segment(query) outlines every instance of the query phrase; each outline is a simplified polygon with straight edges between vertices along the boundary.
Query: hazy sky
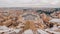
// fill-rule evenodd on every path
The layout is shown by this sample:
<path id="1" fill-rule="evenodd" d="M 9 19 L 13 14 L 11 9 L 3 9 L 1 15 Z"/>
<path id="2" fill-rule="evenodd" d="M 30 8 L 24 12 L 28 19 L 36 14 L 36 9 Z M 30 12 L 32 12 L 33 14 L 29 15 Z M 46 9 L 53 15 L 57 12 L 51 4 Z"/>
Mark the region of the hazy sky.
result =
<path id="1" fill-rule="evenodd" d="M 49 7 L 60 7 L 59 3 L 60 5 L 60 0 L 0 0 L 0 7 L 44 7 L 42 6 Z"/>

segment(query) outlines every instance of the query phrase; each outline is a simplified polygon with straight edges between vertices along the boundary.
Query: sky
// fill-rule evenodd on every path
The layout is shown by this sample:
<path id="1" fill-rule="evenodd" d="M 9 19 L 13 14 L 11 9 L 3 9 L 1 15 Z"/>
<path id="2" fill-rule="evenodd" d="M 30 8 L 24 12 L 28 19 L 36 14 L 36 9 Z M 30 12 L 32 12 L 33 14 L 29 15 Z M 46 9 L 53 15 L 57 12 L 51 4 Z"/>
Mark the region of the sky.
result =
<path id="1" fill-rule="evenodd" d="M 60 7 L 60 3 L 59 5 L 60 1 L 60 0 L 0 0 L 0 7 Z"/>

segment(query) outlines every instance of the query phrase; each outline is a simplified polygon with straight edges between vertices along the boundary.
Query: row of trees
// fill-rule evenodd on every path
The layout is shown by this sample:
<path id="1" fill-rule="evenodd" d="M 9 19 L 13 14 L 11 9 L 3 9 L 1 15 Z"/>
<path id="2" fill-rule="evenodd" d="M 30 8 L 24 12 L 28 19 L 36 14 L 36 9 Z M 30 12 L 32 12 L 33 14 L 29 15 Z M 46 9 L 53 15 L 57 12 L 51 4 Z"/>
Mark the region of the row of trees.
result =
<path id="1" fill-rule="evenodd" d="M 60 11 L 60 8 L 53 8 L 56 10 L 45 10 L 47 11 L 41 10 L 37 10 L 38 13 L 44 13 L 49 15 L 54 12 Z"/>

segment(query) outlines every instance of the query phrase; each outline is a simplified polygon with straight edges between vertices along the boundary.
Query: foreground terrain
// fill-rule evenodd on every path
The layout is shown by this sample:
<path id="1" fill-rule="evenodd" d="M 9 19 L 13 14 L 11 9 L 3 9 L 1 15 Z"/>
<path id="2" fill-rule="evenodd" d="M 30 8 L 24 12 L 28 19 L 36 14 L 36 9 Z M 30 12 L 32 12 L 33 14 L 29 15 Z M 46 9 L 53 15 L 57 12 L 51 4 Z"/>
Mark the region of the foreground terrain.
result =
<path id="1" fill-rule="evenodd" d="M 0 8 L 0 34 L 60 34 L 60 10 L 56 9 L 51 9 L 53 8 L 49 9 L 38 9 L 40 10 L 34 9 L 20 9 L 16 8 L 18 9 L 14 8 L 16 9 L 12 8 L 8 9 L 9 8 Z"/>

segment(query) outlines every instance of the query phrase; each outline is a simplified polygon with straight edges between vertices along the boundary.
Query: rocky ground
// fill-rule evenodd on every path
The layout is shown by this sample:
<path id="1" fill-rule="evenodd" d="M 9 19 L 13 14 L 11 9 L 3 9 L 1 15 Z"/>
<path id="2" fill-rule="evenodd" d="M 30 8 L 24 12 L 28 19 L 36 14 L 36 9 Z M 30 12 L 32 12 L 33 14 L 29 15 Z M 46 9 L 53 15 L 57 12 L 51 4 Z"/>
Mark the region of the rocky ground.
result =
<path id="1" fill-rule="evenodd" d="M 60 10 L 57 9 L 54 9 L 52 10 L 52 9 L 40 9 L 40 10 L 37 10 L 37 9 L 35 10 L 35 9 L 18 9 L 18 10 L 17 9 L 12 9 L 11 7 L 10 9 L 5 9 L 5 8 L 4 9 L 0 9 L 0 34 L 60 34 Z M 51 11 L 50 10 L 51 10 Z"/>

